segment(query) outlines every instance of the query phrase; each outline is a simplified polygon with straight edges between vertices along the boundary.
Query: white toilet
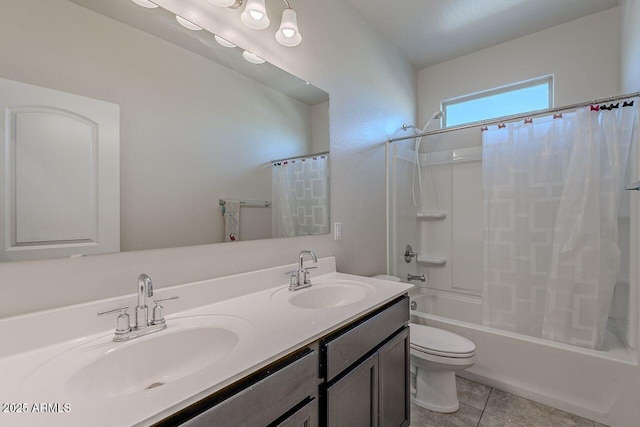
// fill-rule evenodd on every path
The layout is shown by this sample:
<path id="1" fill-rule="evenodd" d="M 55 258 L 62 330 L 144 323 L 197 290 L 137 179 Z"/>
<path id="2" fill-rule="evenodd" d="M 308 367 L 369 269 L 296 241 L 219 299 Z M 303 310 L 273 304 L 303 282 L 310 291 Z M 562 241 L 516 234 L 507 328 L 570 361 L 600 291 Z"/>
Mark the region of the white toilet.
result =
<path id="1" fill-rule="evenodd" d="M 448 413 L 457 411 L 459 407 L 455 378 L 455 372 L 471 367 L 475 362 L 475 344 L 467 339 L 451 332 L 423 325 L 410 323 L 410 338 L 411 390 L 412 402 L 421 407 L 438 412 Z"/>
<path id="2" fill-rule="evenodd" d="M 473 342 L 452 332 L 423 325 L 410 323 L 410 340 L 411 392 L 412 402 L 419 406 L 436 412 L 449 413 L 457 411 L 459 407 L 455 378 L 455 372 L 471 367 L 475 362 L 475 346 Z M 384 275 L 372 276 L 381 280 L 400 281 L 399 277 Z"/>

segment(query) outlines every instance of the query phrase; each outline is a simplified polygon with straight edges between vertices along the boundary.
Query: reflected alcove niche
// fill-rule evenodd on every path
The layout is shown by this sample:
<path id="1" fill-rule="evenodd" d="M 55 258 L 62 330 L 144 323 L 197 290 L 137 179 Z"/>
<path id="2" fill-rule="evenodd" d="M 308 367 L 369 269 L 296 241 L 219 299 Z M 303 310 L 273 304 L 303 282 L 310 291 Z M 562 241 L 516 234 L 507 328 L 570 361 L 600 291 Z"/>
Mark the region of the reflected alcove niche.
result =
<path id="1" fill-rule="evenodd" d="M 4 2 L 0 22 L 0 52 L 12 60 L 0 66 L 0 102 L 6 113 L 2 119 L 2 163 L 1 262 L 162 248 L 329 233 L 329 94 L 267 62 L 258 64 L 245 59 L 244 50 L 226 37 L 226 47 L 218 42 L 211 31 L 186 28 L 164 7 L 146 8 L 130 0 L 11 0 Z M 275 21 L 266 32 L 246 29 L 252 37 L 274 36 Z M 229 12 L 205 1 L 198 6 L 212 14 Z"/>

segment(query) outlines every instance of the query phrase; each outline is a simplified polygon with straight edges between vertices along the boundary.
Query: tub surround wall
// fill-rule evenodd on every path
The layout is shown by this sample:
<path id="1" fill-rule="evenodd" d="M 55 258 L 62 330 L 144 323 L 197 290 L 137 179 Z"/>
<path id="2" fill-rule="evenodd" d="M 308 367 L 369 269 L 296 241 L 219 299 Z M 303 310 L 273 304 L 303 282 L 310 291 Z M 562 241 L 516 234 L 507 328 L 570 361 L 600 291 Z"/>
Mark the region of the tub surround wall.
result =
<path id="1" fill-rule="evenodd" d="M 339 271 L 369 276 L 383 272 L 385 263 L 384 139 L 404 123 L 415 121 L 416 71 L 385 38 L 380 35 L 349 2 L 330 0 L 319 2 L 302 2 L 295 7 L 304 37 L 302 45 L 291 49 L 283 47 L 270 37 L 261 37 L 258 32 L 245 28 L 234 11 L 219 9 L 221 35 L 267 59 L 274 64 L 311 82 L 330 93 L 331 99 L 330 127 L 331 141 L 331 221 L 343 223 L 343 239 L 335 242 L 332 235 L 244 242 L 131 252 L 101 256 L 33 262 L 0 264 L 0 279 L 3 295 L 0 305 L 0 317 L 4 317 L 129 293 L 139 273 L 149 273 L 158 288 L 293 262 L 301 249 L 314 249 L 320 256 L 337 255 Z M 14 0 L 1 0 L 0 6 L 8 4 Z"/>
<path id="2" fill-rule="evenodd" d="M 621 93 L 628 93 L 640 90 L 640 28 L 637 23 L 640 22 L 640 0 L 622 0 L 618 8 L 621 20 Z M 611 392 L 616 398 L 611 404 L 608 412 L 611 421 L 607 424 L 614 426 L 636 426 L 638 422 L 638 397 L 640 393 L 640 365 L 625 367 L 622 372 L 608 371 L 617 382 L 616 386 L 610 388 Z M 640 284 L 640 266 L 637 261 L 630 264 L 630 277 L 631 291 L 629 300 L 633 299 L 640 307 L 640 295 L 638 291 Z M 631 247 L 637 254 L 640 247 L 640 229 L 635 221 L 630 228 Z M 631 216 L 637 218 L 640 214 L 640 198 L 638 194 L 631 194 Z M 640 337 L 636 326 L 636 346 Z M 637 312 L 634 320 L 637 327 Z"/>

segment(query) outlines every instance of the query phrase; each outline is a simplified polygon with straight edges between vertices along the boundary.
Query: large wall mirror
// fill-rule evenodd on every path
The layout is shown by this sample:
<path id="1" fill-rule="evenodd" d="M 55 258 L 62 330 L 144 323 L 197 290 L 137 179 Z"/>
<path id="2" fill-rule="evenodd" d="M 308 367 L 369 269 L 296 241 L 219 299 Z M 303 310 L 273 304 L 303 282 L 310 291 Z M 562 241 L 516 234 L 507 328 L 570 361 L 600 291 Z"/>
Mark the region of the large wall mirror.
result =
<path id="1" fill-rule="evenodd" d="M 0 104 L 4 111 L 0 129 L 2 170 L 1 261 L 5 261 L 160 248 L 329 233 L 329 94 L 267 62 L 257 65 L 244 60 L 242 48 L 222 47 L 207 30 L 193 31 L 180 26 L 173 14 L 161 8 L 147 9 L 129 0 L 1 0 L 0 21 Z"/>

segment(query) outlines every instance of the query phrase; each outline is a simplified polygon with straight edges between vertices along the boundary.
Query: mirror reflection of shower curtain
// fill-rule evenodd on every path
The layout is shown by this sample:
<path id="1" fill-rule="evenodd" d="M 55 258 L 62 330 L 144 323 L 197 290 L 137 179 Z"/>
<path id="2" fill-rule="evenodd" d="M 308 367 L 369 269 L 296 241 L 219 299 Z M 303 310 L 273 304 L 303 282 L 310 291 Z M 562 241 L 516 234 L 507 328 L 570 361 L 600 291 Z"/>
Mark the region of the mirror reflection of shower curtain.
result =
<path id="1" fill-rule="evenodd" d="M 279 162 L 281 164 L 272 166 L 272 188 L 273 198 L 272 227 L 273 237 L 287 237 L 307 235 L 324 234 L 329 233 L 329 178 L 328 155 L 324 155 L 310 158 Z"/>
<path id="2" fill-rule="evenodd" d="M 589 348 L 598 348 L 602 346 L 614 288 L 619 275 L 621 257 L 618 242 L 618 212 L 634 126 L 637 121 L 636 106 L 596 112 L 582 109 L 555 119 L 551 116 L 537 119 L 531 124 L 513 123 L 483 132 L 483 174 L 485 214 L 484 240 L 483 324 L 493 327 Z"/>

